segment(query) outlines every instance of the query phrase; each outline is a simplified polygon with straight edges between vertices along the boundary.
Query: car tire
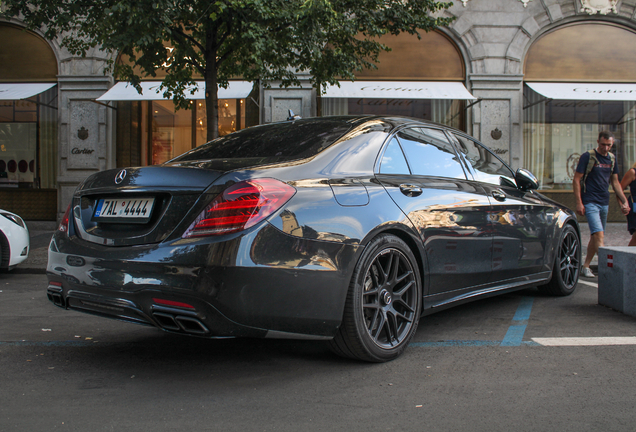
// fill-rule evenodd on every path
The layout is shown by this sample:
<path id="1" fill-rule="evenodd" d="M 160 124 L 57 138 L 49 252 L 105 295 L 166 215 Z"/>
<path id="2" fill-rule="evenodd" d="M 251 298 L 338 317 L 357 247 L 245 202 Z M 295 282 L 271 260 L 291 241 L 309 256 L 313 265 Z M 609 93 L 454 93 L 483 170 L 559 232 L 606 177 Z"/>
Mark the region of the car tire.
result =
<path id="1" fill-rule="evenodd" d="M 382 234 L 372 240 L 365 248 L 356 266 L 349 288 L 342 323 L 335 338 L 330 343 L 332 349 L 337 355 L 372 362 L 384 362 L 392 360 L 401 355 L 408 345 L 417 328 L 421 311 L 422 295 L 421 280 L 416 259 L 407 244 L 398 237 L 387 234 Z"/>
<path id="2" fill-rule="evenodd" d="M 561 233 L 552 270 L 552 276 L 550 282 L 539 287 L 540 292 L 550 295 L 557 296 L 566 296 L 573 293 L 577 284 L 580 272 L 581 255 L 580 238 L 573 226 L 566 224 Z"/>

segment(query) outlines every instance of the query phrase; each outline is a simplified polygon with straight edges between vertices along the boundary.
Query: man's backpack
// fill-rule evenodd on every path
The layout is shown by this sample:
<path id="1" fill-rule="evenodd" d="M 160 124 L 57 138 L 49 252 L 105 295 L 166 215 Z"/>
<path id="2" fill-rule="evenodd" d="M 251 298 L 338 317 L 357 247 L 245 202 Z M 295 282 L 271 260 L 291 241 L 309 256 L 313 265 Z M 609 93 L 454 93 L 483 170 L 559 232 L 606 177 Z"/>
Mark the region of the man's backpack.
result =
<path id="1" fill-rule="evenodd" d="M 581 180 L 581 190 L 584 194 L 585 190 L 585 184 L 587 177 L 594 167 L 599 164 L 599 163 L 595 149 L 592 149 L 587 152 L 590 156 L 586 169 L 583 176 Z M 610 152 L 608 154 L 611 160 L 610 177 L 613 172 L 615 163 L 615 155 Z"/>

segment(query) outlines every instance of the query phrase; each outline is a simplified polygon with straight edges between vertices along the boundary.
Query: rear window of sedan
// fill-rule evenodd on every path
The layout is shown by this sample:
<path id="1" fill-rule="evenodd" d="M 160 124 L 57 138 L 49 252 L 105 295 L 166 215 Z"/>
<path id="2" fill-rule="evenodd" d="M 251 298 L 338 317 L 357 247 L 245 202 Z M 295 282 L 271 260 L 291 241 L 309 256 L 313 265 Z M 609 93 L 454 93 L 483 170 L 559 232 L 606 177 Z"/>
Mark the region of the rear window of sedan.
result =
<path id="1" fill-rule="evenodd" d="M 351 124 L 340 121 L 316 121 L 308 119 L 288 122 L 252 127 L 219 138 L 182 155 L 169 162 L 180 162 L 219 159 L 258 159 L 262 163 L 294 160 L 314 156 L 335 142 L 351 129 Z"/>

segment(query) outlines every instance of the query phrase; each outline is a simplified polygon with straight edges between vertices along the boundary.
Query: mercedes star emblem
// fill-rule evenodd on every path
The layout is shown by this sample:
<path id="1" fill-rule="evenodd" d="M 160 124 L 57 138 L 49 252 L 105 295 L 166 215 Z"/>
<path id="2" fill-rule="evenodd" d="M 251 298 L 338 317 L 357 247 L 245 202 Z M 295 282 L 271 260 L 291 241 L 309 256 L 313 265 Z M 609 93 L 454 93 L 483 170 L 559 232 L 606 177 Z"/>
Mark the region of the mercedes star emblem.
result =
<path id="1" fill-rule="evenodd" d="M 115 182 L 116 184 L 120 184 L 125 178 L 127 174 L 127 173 L 125 169 L 122 169 L 115 177 Z"/>

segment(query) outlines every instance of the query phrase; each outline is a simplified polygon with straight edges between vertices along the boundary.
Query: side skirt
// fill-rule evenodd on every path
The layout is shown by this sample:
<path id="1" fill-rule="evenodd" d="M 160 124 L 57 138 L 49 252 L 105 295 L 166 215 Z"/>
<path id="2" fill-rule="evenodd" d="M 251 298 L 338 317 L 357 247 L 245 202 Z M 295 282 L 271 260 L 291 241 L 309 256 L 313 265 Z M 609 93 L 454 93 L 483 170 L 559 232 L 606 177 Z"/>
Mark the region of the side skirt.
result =
<path id="1" fill-rule="evenodd" d="M 496 285 L 476 287 L 430 296 L 424 298 L 424 308 L 423 315 L 427 315 L 468 302 L 533 287 L 547 283 L 550 279 L 552 273 L 548 271 L 537 274 L 530 278 L 528 277 L 505 281 Z"/>

